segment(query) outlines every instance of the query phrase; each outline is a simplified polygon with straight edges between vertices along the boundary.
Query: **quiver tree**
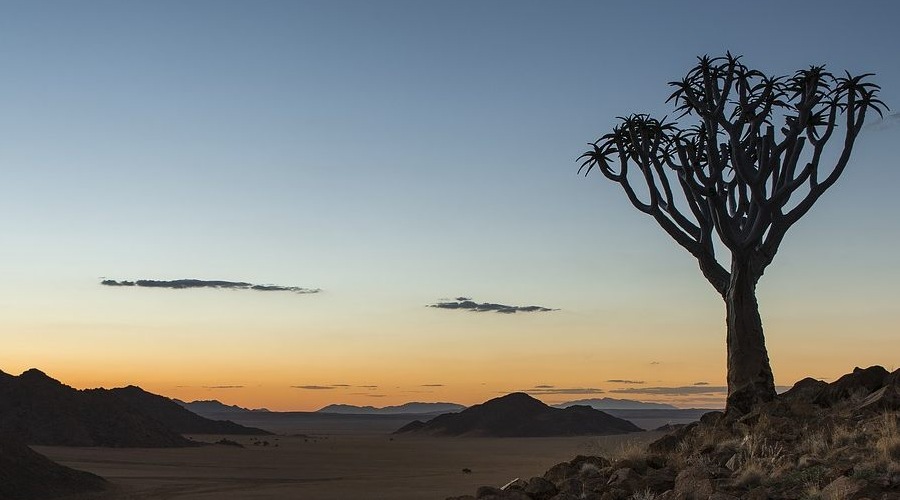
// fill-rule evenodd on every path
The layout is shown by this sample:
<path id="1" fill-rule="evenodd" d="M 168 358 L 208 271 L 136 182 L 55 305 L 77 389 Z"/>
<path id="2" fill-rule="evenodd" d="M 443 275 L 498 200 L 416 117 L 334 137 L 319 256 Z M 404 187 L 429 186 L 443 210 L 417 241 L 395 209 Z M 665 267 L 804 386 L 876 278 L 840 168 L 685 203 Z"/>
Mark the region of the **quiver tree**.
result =
<path id="1" fill-rule="evenodd" d="M 769 76 L 745 66 L 738 57 L 729 54 L 723 57 L 700 57 L 697 65 L 680 81 L 669 83 L 675 89 L 667 101 L 674 104 L 678 117 L 670 122 L 639 113 L 621 119 L 611 132 L 601 137 L 580 158 L 585 175 L 596 168 L 608 179 L 619 184 L 635 208 L 652 217 L 670 236 L 696 259 L 704 276 L 726 303 L 728 412 L 746 413 L 755 403 L 772 400 L 776 394 L 754 288 L 772 261 L 786 233 L 842 175 L 869 109 L 881 115 L 886 106 L 876 97 L 880 87 L 866 80 L 871 74 L 835 76 L 820 65 L 797 71 L 793 76 Z M 730 262 L 724 265 L 717 259 L 716 249 L 730 252 Z M 836 136 L 837 147 L 825 147 Z"/>

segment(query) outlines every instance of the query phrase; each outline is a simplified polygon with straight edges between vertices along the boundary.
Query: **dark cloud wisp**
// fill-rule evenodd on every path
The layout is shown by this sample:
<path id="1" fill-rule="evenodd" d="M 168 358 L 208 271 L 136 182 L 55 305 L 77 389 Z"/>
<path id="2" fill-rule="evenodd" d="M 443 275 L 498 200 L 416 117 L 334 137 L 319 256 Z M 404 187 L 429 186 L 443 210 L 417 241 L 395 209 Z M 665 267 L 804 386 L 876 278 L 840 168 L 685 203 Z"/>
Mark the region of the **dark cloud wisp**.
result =
<path id="1" fill-rule="evenodd" d="M 606 381 L 610 383 L 629 384 L 640 385 L 645 383 L 645 381 L 630 380 L 624 379 L 611 379 Z"/>
<path id="2" fill-rule="evenodd" d="M 250 290 L 267 292 L 274 291 L 291 292 L 301 294 L 319 293 L 321 289 L 290 286 L 263 284 L 255 284 L 244 282 L 217 280 L 182 279 L 174 280 L 147 280 L 143 279 L 131 281 L 127 280 L 118 281 L 110 279 L 101 280 L 101 285 L 117 287 L 138 287 L 180 289 L 210 288 L 217 289 Z"/>
<path id="3" fill-rule="evenodd" d="M 436 308 L 456 310 L 462 310 L 478 312 L 495 312 L 503 314 L 511 314 L 519 312 L 545 312 L 556 311 L 557 309 L 534 305 L 528 306 L 516 306 L 492 303 L 478 303 L 467 297 L 457 297 L 456 299 L 450 300 L 443 300 L 428 306 Z"/>
<path id="4" fill-rule="evenodd" d="M 307 390 L 331 390 L 336 388 L 334 386 L 312 385 L 292 385 L 291 388 Z"/>
<path id="5" fill-rule="evenodd" d="M 246 387 L 243 385 L 214 385 L 212 386 L 202 386 L 202 388 L 209 389 L 240 389 Z"/>

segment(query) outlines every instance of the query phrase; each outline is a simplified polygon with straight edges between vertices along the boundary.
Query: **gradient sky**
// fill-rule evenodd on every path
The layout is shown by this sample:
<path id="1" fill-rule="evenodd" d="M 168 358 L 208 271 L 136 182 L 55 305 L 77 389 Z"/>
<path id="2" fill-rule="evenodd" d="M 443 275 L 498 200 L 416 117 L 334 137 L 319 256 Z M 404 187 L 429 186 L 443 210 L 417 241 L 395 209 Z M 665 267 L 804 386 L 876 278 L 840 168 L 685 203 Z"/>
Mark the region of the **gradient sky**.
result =
<path id="1" fill-rule="evenodd" d="M 842 179 L 792 231 L 757 289 L 777 384 L 788 385 L 807 375 L 829 379 L 862 365 L 898 366 L 900 207 L 896 148 L 900 125 L 900 61 L 897 57 L 897 2 L 755 2 L 751 10 L 742 2 L 322 1 L 42 1 L 0 2 L 0 263 L 0 370 L 16 374 L 32 366 L 76 387 L 136 385 L 169 396 L 277 409 L 314 409 L 331 402 L 382 405 L 414 400 L 476 403 L 508 391 L 547 386 L 540 397 L 549 402 L 603 396 L 672 401 L 683 406 L 716 406 L 724 395 L 677 389 L 701 382 L 724 386 L 724 306 L 690 258 L 648 218 L 634 211 L 618 187 L 597 176 L 578 177 L 576 159 L 588 143 L 612 127 L 618 114 L 669 114 L 667 82 L 682 77 L 700 54 L 739 53 L 753 66 L 778 75 L 823 62 L 835 71 L 874 72 L 892 112 L 866 128 Z M 179 290 L 100 286 L 100 279 L 214 279 L 321 288 L 318 294 L 221 290 Z M 478 301 L 559 308 L 554 312 L 505 314 L 439 310 L 426 305 L 463 294 Z"/>

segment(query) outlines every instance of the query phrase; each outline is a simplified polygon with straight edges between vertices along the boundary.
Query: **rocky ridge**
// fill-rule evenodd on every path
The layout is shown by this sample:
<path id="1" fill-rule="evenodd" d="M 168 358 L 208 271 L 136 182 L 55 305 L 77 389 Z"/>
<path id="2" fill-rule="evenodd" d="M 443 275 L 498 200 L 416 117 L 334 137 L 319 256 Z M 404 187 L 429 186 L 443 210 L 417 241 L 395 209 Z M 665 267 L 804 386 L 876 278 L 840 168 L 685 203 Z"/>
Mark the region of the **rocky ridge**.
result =
<path id="1" fill-rule="evenodd" d="M 727 415 L 721 412 L 709 412 L 697 422 L 679 428 L 649 445 L 647 449 L 613 460 L 603 457 L 579 456 L 568 462 L 557 464 L 540 477 L 515 481 L 501 488 L 489 486 L 479 488 L 473 496 L 452 497 L 456 500 L 705 500 L 791 500 L 795 499 L 900 500 L 900 370 L 890 373 L 879 365 L 864 369 L 859 368 L 829 384 L 812 379 L 804 379 L 774 401 L 757 407 L 745 415 Z"/>

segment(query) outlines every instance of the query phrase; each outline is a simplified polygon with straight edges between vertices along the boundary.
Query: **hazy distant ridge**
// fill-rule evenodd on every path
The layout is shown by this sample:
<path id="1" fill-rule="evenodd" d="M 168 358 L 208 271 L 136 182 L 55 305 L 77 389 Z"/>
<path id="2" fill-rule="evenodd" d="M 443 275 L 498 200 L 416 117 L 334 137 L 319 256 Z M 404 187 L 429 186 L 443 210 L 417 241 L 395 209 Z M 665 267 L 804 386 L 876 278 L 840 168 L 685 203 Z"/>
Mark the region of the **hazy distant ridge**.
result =
<path id="1" fill-rule="evenodd" d="M 421 402 L 411 402 L 400 405 L 378 408 L 371 406 L 360 406 L 344 404 L 331 404 L 320 409 L 315 413 L 352 414 L 422 414 L 458 412 L 467 408 L 463 405 L 454 403 L 440 402 L 431 403 Z"/>
<path id="2" fill-rule="evenodd" d="M 606 397 L 602 398 L 594 398 L 571 401 L 554 405 L 553 406 L 557 408 L 567 408 L 576 405 L 590 406 L 595 409 L 602 410 L 618 410 L 667 409 L 665 410 L 678 409 L 675 406 L 662 403 L 645 402 L 633 400 L 609 398 Z"/>
<path id="3" fill-rule="evenodd" d="M 267 408 L 252 409 L 241 407 L 237 405 L 227 405 L 217 400 L 196 400 L 191 402 L 187 402 L 177 399 L 172 399 L 175 403 L 197 414 L 212 413 L 222 413 L 235 412 L 239 413 L 246 412 L 269 412 Z"/>

